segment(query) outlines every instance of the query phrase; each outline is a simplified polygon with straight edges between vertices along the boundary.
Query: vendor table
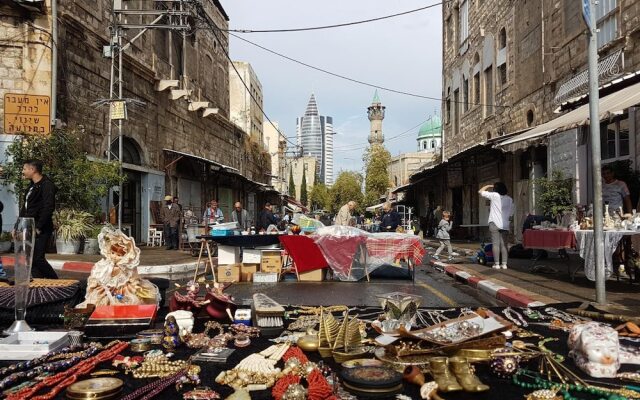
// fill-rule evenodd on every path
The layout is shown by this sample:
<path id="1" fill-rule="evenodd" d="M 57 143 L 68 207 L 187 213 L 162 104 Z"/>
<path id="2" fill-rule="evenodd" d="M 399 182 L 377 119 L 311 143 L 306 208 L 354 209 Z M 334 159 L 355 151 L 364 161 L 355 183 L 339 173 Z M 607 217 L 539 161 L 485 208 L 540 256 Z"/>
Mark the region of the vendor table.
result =
<path id="1" fill-rule="evenodd" d="M 288 255 L 293 261 L 295 266 L 296 274 L 327 268 L 328 264 L 320 249 L 311 238 L 305 235 L 280 235 L 279 240 Z"/>
<path id="2" fill-rule="evenodd" d="M 589 280 L 594 281 L 595 277 L 594 244 L 594 234 L 593 230 L 577 230 L 575 234 L 580 255 L 585 260 L 585 274 Z M 607 280 L 614 272 L 614 268 L 612 259 L 615 251 L 619 243 L 623 237 L 639 234 L 640 232 L 632 231 L 624 231 L 610 230 L 604 232 L 604 246 L 605 276 Z"/>
<path id="3" fill-rule="evenodd" d="M 248 248 L 257 248 L 278 245 L 280 235 L 265 234 L 263 235 L 257 234 L 255 235 L 244 235 L 222 236 L 217 236 L 205 235 L 199 236 L 196 238 L 217 242 L 219 245 Z"/>
<path id="4" fill-rule="evenodd" d="M 571 259 L 566 250 L 577 248 L 576 237 L 573 231 L 565 230 L 539 230 L 529 229 L 524 231 L 523 236 L 523 247 L 529 249 L 551 250 L 558 251 L 560 257 L 566 260 L 567 264 L 568 273 L 572 281 L 575 281 L 575 276 L 581 265 L 572 270 Z M 534 271 L 541 266 L 535 260 L 530 269 Z"/>
<path id="5" fill-rule="evenodd" d="M 473 364 L 476 374 L 481 381 L 491 387 L 489 391 L 482 393 L 468 393 L 463 391 L 452 393 L 440 394 L 444 399 L 463 400 L 523 399 L 535 389 L 514 385 L 512 380 L 500 378 L 492 373 L 487 362 Z M 224 398 L 232 394 L 233 390 L 230 386 L 222 386 L 214 382 L 215 377 L 222 371 L 230 369 L 251 354 L 262 351 L 273 343 L 267 337 L 251 338 L 251 344 L 244 348 L 236 348 L 224 365 L 210 362 L 198 364 L 202 369 L 200 375 L 202 386 L 207 386 L 218 392 Z M 568 333 L 556 329 L 552 330 L 545 326 L 537 324 L 530 324 L 527 330 L 553 340 L 546 343 L 546 348 L 555 353 L 566 356 L 568 352 L 567 341 Z M 124 380 L 124 386 L 119 398 L 124 396 L 143 386 L 158 380 L 157 378 L 135 379 L 129 374 L 120 371 L 112 377 Z M 184 392 L 194 387 L 187 385 L 182 393 L 178 393 L 173 385 L 153 398 L 168 400 L 181 400 Z M 317 352 L 304 352 L 313 363 L 322 361 L 338 375 L 343 368 L 332 359 L 322 360 Z M 605 384 L 613 381 L 609 379 L 591 378 L 576 368 L 573 361 L 568 356 L 562 364 L 581 377 Z M 403 394 L 412 399 L 420 399 L 418 386 L 404 382 Z M 185 360 L 196 351 L 182 345 L 176 349 L 173 359 Z M 362 315 L 381 314 L 381 309 L 377 307 L 356 307 L 353 312 Z M 251 392 L 252 400 L 272 399 L 271 389 Z M 167 311 L 165 307 L 159 311 L 156 328 L 161 327 Z M 554 304 L 555 308 L 562 310 L 572 307 L 578 307 L 578 303 Z M 636 370 L 638 366 L 623 364 L 619 372 L 631 372 Z M 97 365 L 96 370 L 114 369 L 109 361 Z M 520 339 L 535 346 L 540 340 L 539 336 Z M 202 332 L 205 320 L 197 320 L 194 332 Z M 461 310 L 457 308 L 449 311 L 447 315 L 452 318 L 457 317 Z M 580 398 L 585 400 L 601 398 L 585 393 Z M 621 339 L 621 344 L 637 347 L 637 343 Z M 125 356 L 141 355 L 127 349 L 121 354 Z M 538 362 L 532 361 L 527 365 L 530 370 L 535 370 Z M 34 326 L 37 330 L 57 328 L 54 326 Z M 64 390 L 53 399 L 65 400 Z M 495 313 L 501 315 L 503 308 L 490 308 Z M 15 362 L 1 361 L 0 367 L 8 366 Z M 377 336 L 370 328 L 367 333 L 371 338 Z M 79 380 L 89 379 L 88 375 L 78 377 Z M 285 326 L 291 323 L 292 319 L 285 319 Z M 425 369 L 427 381 L 431 380 Z M 431 309 L 420 308 L 425 312 Z M 290 312 L 293 307 L 286 307 Z M 282 360 L 277 366 L 282 367 Z M 367 355 L 369 359 L 374 355 Z M 234 348 L 233 343 L 229 347 Z"/>
<path id="6" fill-rule="evenodd" d="M 367 238 L 366 245 L 368 256 L 371 257 L 385 258 L 391 255 L 396 262 L 392 265 L 398 265 L 400 260 L 406 260 L 409 275 L 415 283 L 415 265 L 420 265 L 426 252 L 419 237 L 408 236 L 403 238 L 389 238 L 377 237 L 373 235 Z"/>

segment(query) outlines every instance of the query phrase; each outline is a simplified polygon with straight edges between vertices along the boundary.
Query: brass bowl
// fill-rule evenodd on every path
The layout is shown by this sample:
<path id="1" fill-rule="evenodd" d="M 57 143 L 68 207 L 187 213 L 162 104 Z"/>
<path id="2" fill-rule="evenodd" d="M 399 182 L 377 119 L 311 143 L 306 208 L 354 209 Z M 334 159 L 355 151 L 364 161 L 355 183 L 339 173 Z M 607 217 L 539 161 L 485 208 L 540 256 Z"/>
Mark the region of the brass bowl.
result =
<path id="1" fill-rule="evenodd" d="M 309 352 L 317 351 L 319 347 L 319 340 L 317 335 L 306 335 L 300 337 L 297 342 L 298 347 L 304 351 Z"/>

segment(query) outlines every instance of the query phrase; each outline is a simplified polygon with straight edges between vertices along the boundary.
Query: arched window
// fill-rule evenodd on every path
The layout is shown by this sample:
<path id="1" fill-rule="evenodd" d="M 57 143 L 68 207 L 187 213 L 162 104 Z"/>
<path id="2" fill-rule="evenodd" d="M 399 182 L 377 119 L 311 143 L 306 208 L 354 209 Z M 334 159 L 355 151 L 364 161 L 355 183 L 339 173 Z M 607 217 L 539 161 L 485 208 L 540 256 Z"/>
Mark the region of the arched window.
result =
<path id="1" fill-rule="evenodd" d="M 433 140 L 431 142 L 431 148 L 434 149 L 436 148 L 436 142 L 437 141 Z"/>
<path id="2" fill-rule="evenodd" d="M 507 37 L 506 30 L 504 27 L 500 29 L 499 36 L 499 49 L 502 49 L 506 47 L 507 45 Z"/>
<path id="3" fill-rule="evenodd" d="M 121 139 L 123 139 L 123 154 L 122 159 L 123 163 L 131 164 L 136 165 L 142 165 L 142 162 L 140 148 L 134 139 L 125 136 Z M 119 160 L 119 139 L 117 139 L 112 142 L 111 147 L 111 151 L 115 158 Z"/>

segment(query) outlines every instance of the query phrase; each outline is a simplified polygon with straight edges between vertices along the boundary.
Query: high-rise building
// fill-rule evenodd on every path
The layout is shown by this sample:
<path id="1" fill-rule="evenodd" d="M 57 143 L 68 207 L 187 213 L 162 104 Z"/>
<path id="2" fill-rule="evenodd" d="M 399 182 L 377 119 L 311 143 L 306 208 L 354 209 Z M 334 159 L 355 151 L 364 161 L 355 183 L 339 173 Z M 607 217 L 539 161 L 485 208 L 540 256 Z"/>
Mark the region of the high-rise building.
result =
<path id="1" fill-rule="evenodd" d="M 382 122 L 384 118 L 385 114 L 385 109 L 386 107 L 382 105 L 376 89 L 372 103 L 367 109 L 368 117 L 370 121 L 370 134 L 368 140 L 370 144 L 383 144 L 384 140 L 384 136 L 382 132 Z"/>
<path id="2" fill-rule="evenodd" d="M 312 94 L 308 103 L 304 116 L 300 117 L 296 119 L 296 127 L 297 143 L 302 149 L 302 156 L 314 156 L 317 160 L 316 171 L 319 177 L 319 181 L 329 186 L 334 183 L 333 170 L 333 122 L 332 117 L 319 115 L 316 100 L 314 94 Z"/>

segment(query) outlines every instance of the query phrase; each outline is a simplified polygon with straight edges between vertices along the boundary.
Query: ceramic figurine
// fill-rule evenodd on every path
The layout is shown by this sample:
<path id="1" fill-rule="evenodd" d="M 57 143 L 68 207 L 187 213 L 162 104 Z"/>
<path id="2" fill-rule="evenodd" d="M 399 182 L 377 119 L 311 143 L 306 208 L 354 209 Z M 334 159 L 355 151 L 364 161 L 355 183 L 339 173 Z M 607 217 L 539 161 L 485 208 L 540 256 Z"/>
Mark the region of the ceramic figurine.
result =
<path id="1" fill-rule="evenodd" d="M 593 377 L 600 378 L 615 378 L 620 365 L 620 347 L 618 339 L 618 333 L 615 329 L 608 327 L 596 322 L 589 322 L 587 323 L 575 325 L 571 330 L 567 343 L 570 349 L 569 355 L 573 358 L 577 366 L 586 373 Z"/>
<path id="2" fill-rule="evenodd" d="M 173 316 L 168 316 L 165 321 L 164 331 L 164 335 L 163 339 L 162 344 L 165 349 L 169 351 L 173 351 L 179 346 L 181 342 L 179 334 L 179 327 L 175 317 Z"/>
<path id="3" fill-rule="evenodd" d="M 194 317 L 192 311 L 181 310 L 177 310 L 179 311 L 174 311 L 167 314 L 165 321 L 172 315 L 175 319 L 179 328 L 179 333 L 181 338 L 188 334 L 192 333 L 194 322 Z"/>

